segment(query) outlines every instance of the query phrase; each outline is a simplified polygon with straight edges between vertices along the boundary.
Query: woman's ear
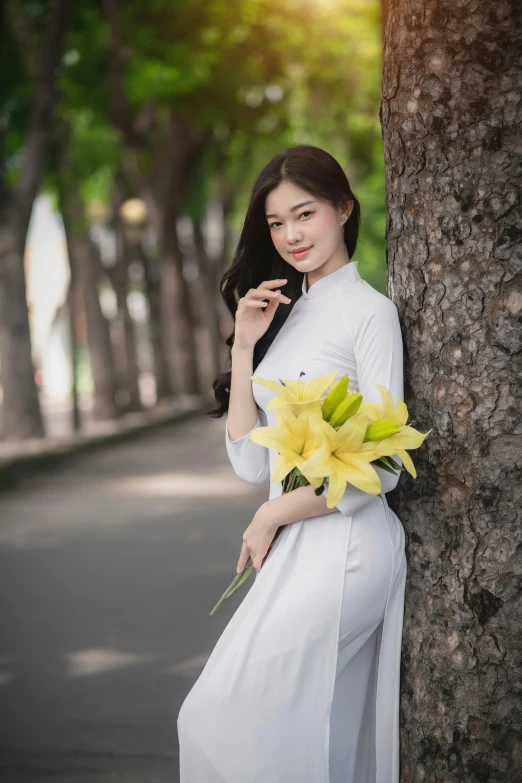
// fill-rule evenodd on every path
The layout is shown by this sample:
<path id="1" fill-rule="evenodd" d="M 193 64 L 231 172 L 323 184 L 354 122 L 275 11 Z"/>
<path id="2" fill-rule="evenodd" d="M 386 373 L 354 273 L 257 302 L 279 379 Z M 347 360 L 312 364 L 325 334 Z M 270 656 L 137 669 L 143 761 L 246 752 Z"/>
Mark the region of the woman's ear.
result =
<path id="1" fill-rule="evenodd" d="M 343 207 L 341 214 L 341 219 L 344 224 L 349 218 L 352 212 L 354 204 L 354 200 L 349 200 L 351 201 L 344 202 Z"/>

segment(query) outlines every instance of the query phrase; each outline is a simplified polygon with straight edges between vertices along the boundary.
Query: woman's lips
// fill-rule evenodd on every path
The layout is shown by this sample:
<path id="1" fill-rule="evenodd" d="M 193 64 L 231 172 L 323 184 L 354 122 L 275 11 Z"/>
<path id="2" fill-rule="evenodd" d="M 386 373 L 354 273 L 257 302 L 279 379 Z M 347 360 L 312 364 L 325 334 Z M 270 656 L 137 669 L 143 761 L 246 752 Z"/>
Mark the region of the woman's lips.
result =
<path id="1" fill-rule="evenodd" d="M 292 254 L 294 258 L 299 259 L 304 258 L 308 253 L 311 248 L 311 246 L 301 251 L 292 251 Z"/>

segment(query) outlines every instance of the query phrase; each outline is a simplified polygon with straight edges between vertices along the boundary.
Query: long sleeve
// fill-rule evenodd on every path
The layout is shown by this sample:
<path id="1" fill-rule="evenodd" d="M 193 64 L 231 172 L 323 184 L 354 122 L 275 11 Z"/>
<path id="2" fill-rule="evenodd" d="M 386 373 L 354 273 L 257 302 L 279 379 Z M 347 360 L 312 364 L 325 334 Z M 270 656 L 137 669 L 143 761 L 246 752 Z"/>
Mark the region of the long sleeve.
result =
<path id="1" fill-rule="evenodd" d="M 396 405 L 404 396 L 403 361 L 403 344 L 397 308 L 391 300 L 385 297 L 379 297 L 375 307 L 365 313 L 360 323 L 353 331 L 352 339 L 357 371 L 358 389 L 363 396 L 363 402 L 381 402 L 381 397 L 376 385 L 381 384 L 389 390 Z M 338 509 L 347 516 L 351 515 L 376 497 L 348 484 L 345 492 L 337 505 Z M 381 493 L 387 493 L 395 488 L 401 473 L 392 474 L 378 467 L 376 469 L 381 481 Z M 402 460 L 395 454 L 392 458 L 402 465 Z M 328 491 L 328 485 L 325 490 L 325 496 Z"/>
<path id="2" fill-rule="evenodd" d="M 262 483 L 270 477 L 269 457 L 269 449 L 254 442 L 250 438 L 250 433 L 258 427 L 267 425 L 266 417 L 263 411 L 258 408 L 258 419 L 251 431 L 234 441 L 230 439 L 228 428 L 228 418 L 226 424 L 226 449 L 233 468 L 237 476 L 250 483 Z"/>

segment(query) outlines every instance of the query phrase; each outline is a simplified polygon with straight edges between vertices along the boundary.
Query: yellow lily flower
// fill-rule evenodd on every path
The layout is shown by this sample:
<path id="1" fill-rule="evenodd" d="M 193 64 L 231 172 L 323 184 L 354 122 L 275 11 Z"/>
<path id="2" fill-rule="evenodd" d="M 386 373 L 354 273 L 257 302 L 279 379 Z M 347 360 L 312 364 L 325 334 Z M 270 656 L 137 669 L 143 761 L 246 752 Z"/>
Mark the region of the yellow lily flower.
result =
<path id="1" fill-rule="evenodd" d="M 432 429 L 424 434 L 412 427 L 406 425 L 409 413 L 406 404 L 401 399 L 395 407 L 389 391 L 383 385 L 377 385 L 381 395 L 382 403 L 367 403 L 362 405 L 360 411 L 374 421 L 382 419 L 393 419 L 405 425 L 401 431 L 375 444 L 379 456 L 391 456 L 395 454 L 400 457 L 406 470 L 416 479 L 417 475 L 413 461 L 405 449 L 415 449 L 419 447 L 427 436 L 431 433 Z"/>
<path id="2" fill-rule="evenodd" d="M 310 414 L 310 427 L 322 448 L 315 451 L 300 469 L 309 481 L 318 477 L 329 480 L 329 490 L 327 500 L 327 508 L 335 508 L 345 491 L 347 482 L 371 494 L 378 495 L 381 490 L 380 478 L 373 467 L 369 463 L 379 456 L 376 450 L 376 442 L 363 442 L 368 422 L 368 418 L 357 413 L 337 431 L 318 414 Z"/>
<path id="3" fill-rule="evenodd" d="M 303 409 L 297 417 L 285 406 L 277 409 L 276 414 L 277 427 L 260 427 L 253 430 L 250 436 L 253 441 L 278 452 L 272 476 L 274 482 L 282 481 L 295 467 L 300 468 L 318 447 L 317 440 L 309 425 L 309 419 L 312 414 L 320 416 L 320 406 L 317 404 Z M 310 482 L 316 488 L 321 485 L 322 480 L 313 478 Z"/>
<path id="4" fill-rule="evenodd" d="M 402 424 L 406 424 L 409 415 L 407 407 L 403 400 L 399 400 L 398 404 L 394 406 L 392 395 L 384 386 L 377 384 L 375 388 L 378 388 L 381 395 L 381 403 L 371 402 L 361 404 L 360 412 L 365 414 L 373 421 L 384 419 L 394 420 Z"/>
<path id="5" fill-rule="evenodd" d="M 411 474 L 413 478 L 417 477 L 416 469 L 411 458 L 405 449 L 416 449 L 421 445 L 427 436 L 431 433 L 432 429 L 424 434 L 412 427 L 405 425 L 401 432 L 375 444 L 379 456 L 390 456 L 397 454 L 401 459 L 406 470 Z"/>
<path id="6" fill-rule="evenodd" d="M 251 379 L 274 392 L 275 396 L 267 406 L 267 410 L 278 409 L 283 406 L 288 406 L 293 413 L 297 415 L 306 407 L 322 402 L 322 396 L 335 379 L 336 371 L 332 371 L 323 376 L 306 381 L 298 380 L 286 380 L 280 383 L 258 377 L 254 375 Z"/>

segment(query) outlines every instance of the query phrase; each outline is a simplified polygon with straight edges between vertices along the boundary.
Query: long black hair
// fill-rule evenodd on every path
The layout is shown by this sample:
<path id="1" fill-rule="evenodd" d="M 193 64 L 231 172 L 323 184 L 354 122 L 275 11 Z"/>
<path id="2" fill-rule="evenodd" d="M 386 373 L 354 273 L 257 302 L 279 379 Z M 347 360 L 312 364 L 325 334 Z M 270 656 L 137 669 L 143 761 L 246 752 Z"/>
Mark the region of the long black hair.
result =
<path id="1" fill-rule="evenodd" d="M 258 366 L 301 294 L 304 274 L 298 271 L 282 258 L 273 244 L 265 214 L 265 201 L 269 193 L 283 181 L 291 182 L 319 199 L 329 202 L 336 208 L 353 200 L 353 206 L 350 216 L 344 225 L 344 240 L 350 259 L 355 251 L 360 225 L 360 205 L 353 193 L 345 173 L 335 158 L 323 149 L 310 145 L 297 145 L 289 148 L 274 157 L 261 172 L 254 185 L 238 244 L 231 265 L 220 281 L 220 292 L 231 315 L 235 318 L 238 299 L 246 294 L 249 289 L 258 287 L 264 280 L 283 278 L 288 280 L 283 292 L 293 301 L 289 306 L 278 307 L 268 329 L 255 345 L 253 357 L 253 370 Z M 228 410 L 230 393 L 231 373 L 230 369 L 217 376 L 212 385 L 218 407 L 206 413 L 212 417 L 222 417 Z M 234 331 L 225 342 L 231 348 L 234 342 Z"/>

